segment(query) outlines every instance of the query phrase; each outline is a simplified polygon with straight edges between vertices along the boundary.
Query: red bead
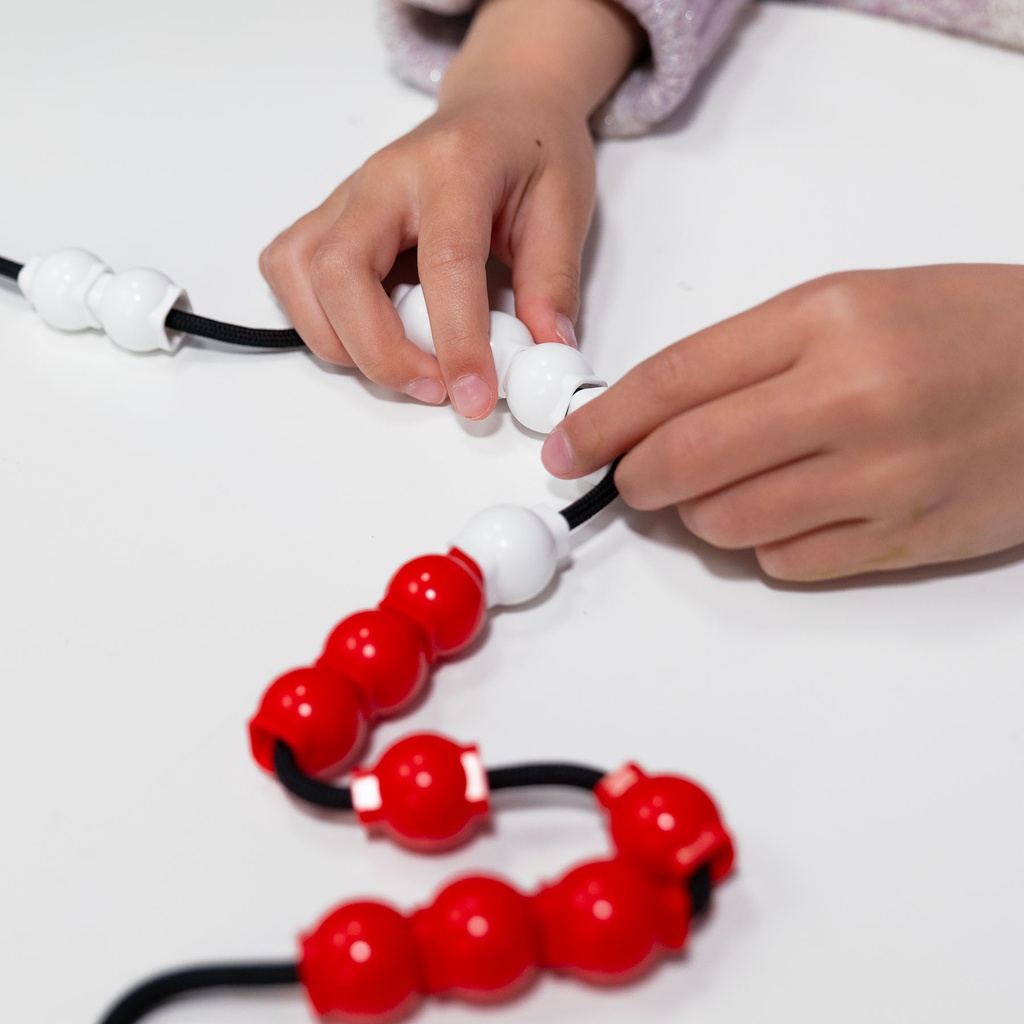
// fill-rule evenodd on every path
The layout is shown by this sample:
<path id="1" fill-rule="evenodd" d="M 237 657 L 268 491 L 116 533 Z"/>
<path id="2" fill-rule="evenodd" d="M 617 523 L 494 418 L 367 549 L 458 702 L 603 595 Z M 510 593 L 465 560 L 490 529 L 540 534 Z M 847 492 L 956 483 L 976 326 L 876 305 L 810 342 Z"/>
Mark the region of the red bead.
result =
<path id="1" fill-rule="evenodd" d="M 424 992 L 450 992 L 465 998 L 490 1001 L 508 997 L 521 991 L 534 976 L 541 957 L 541 936 L 539 924 L 532 914 L 530 899 L 499 878 L 472 875 L 455 881 L 439 891 L 432 905 L 412 914 L 411 924 L 422 965 Z"/>
<path id="2" fill-rule="evenodd" d="M 470 643 L 482 627 L 486 612 L 486 603 L 481 574 L 472 570 L 476 566 L 467 558 L 454 558 L 449 555 L 431 554 L 412 560 L 401 567 L 390 582 L 381 606 L 406 614 L 420 627 L 428 642 L 431 660 L 454 653 Z"/>
<path id="3" fill-rule="evenodd" d="M 390 1019 L 408 1011 L 420 988 L 418 959 L 408 920 L 395 909 L 385 904 L 366 901 L 346 904 L 336 909 L 321 921 L 313 931 L 302 937 L 299 975 L 314 1009 L 321 1017 L 342 1015 L 344 1019 Z"/>
<path id="4" fill-rule="evenodd" d="M 327 640 L 324 650 L 317 664 L 347 677 L 359 687 L 370 714 L 388 715 L 396 713 L 414 701 L 426 681 L 428 665 L 428 648 L 420 629 L 407 616 L 385 608 L 356 612 L 338 624 Z"/>
<path id="5" fill-rule="evenodd" d="M 486 775 L 476 747 L 463 747 L 440 735 L 426 733 L 407 736 L 387 750 L 374 768 L 354 770 L 351 785 L 353 804 L 361 823 L 378 826 L 405 845 L 420 849 L 442 849 L 457 845 L 488 812 L 488 788 Z"/>
<path id="6" fill-rule="evenodd" d="M 306 667 L 288 672 L 274 681 L 265 693 L 259 708 L 248 724 L 253 757 L 267 771 L 274 771 L 274 748 L 280 739 L 290 747 L 299 769 L 312 776 L 337 765 L 356 752 L 364 737 L 366 721 L 359 693 L 354 683 L 322 668 Z"/>
<path id="7" fill-rule="evenodd" d="M 691 911 L 689 895 L 682 884 L 656 880 L 634 864 L 618 858 L 581 864 L 552 885 L 542 888 L 535 898 L 535 910 L 544 925 L 545 964 L 600 983 L 630 980 L 649 967 L 662 949 L 680 949 L 686 939 Z"/>
<path id="8" fill-rule="evenodd" d="M 734 847 L 711 797 L 701 788 L 687 779 L 670 775 L 648 777 L 636 766 L 631 764 L 603 778 L 595 790 L 598 800 L 607 809 L 611 836 L 620 854 L 642 865 L 648 870 L 667 877 L 688 878 L 700 867 L 708 865 L 713 883 L 718 883 L 728 875 L 734 863 Z"/>

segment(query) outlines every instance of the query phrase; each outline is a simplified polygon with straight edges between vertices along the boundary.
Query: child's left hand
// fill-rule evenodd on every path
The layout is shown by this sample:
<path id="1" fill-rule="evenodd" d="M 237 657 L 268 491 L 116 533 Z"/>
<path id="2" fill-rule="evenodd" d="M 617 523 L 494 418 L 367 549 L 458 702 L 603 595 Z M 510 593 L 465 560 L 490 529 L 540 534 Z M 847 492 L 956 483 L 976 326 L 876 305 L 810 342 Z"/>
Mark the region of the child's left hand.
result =
<path id="1" fill-rule="evenodd" d="M 585 475 L 627 450 L 615 477 L 625 502 L 641 510 L 675 505 L 690 531 L 720 548 L 753 548 L 766 574 L 783 579 L 810 580 L 961 559 L 1009 548 L 1024 541 L 1024 265 L 958 265 L 838 274 L 809 282 L 670 346 L 635 368 L 604 394 L 569 417 L 545 441 L 544 464 L 558 477 Z"/>

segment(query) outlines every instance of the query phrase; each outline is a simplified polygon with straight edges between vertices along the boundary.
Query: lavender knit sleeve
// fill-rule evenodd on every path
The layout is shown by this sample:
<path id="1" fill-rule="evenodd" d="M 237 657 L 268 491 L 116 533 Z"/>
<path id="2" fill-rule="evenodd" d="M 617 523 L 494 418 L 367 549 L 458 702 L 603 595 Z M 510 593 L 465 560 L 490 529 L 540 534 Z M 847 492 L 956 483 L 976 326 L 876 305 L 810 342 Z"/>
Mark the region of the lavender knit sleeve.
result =
<path id="1" fill-rule="evenodd" d="M 888 17 L 1013 48 L 1024 49 L 1024 0 L 814 0 L 817 2 Z"/>
<path id="2" fill-rule="evenodd" d="M 648 35 L 650 53 L 630 71 L 614 93 L 595 113 L 591 124 L 598 135 L 625 136 L 640 134 L 667 117 L 681 102 L 704 67 L 725 40 L 737 16 L 750 0 L 617 0 L 635 18 Z M 413 84 L 428 91 L 436 91 L 447 65 L 457 50 L 466 31 L 477 0 L 416 0 L 416 4 L 399 0 L 377 0 L 381 26 L 397 72 Z"/>

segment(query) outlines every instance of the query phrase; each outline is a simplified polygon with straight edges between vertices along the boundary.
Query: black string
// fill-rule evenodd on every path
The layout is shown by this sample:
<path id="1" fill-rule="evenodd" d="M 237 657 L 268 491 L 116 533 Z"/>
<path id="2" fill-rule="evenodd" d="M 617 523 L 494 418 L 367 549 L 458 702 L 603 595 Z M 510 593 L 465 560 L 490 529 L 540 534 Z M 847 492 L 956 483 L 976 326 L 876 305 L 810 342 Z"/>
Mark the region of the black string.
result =
<path id="1" fill-rule="evenodd" d="M 490 789 L 495 790 L 536 786 L 564 786 L 593 791 L 606 773 L 589 767 L 563 763 L 537 763 L 498 767 L 486 770 Z"/>
<path id="2" fill-rule="evenodd" d="M 353 810 L 351 792 L 348 787 L 338 787 L 313 779 L 301 771 L 297 764 L 293 753 L 286 743 L 278 739 L 274 748 L 274 764 L 275 772 L 280 782 L 290 793 L 308 803 L 322 807 L 344 810 Z"/>
<path id="3" fill-rule="evenodd" d="M 703 915 L 709 908 L 714 887 L 709 864 L 704 864 L 695 871 L 686 882 L 690 895 L 693 916 Z"/>
<path id="4" fill-rule="evenodd" d="M 589 767 L 563 763 L 540 763 L 500 767 L 486 770 L 491 790 L 539 786 L 566 786 L 592 791 L 606 773 Z M 274 766 L 278 779 L 290 793 L 308 803 L 325 808 L 344 810 L 353 810 L 351 791 L 348 787 L 331 785 L 309 777 L 298 767 L 293 752 L 284 741 L 278 740 L 274 749 Z"/>
<path id="5" fill-rule="evenodd" d="M 600 482 L 589 491 L 564 509 L 560 510 L 560 514 L 567 520 L 570 530 L 574 529 L 591 518 L 607 506 L 619 495 L 614 479 L 615 471 L 622 457 L 620 454 L 611 464 L 607 472 Z"/>
<path id="6" fill-rule="evenodd" d="M 293 349 L 305 346 L 295 329 L 275 329 L 249 328 L 213 320 L 181 309 L 170 309 L 164 324 L 170 330 L 231 344 L 264 349 Z"/>
<path id="7" fill-rule="evenodd" d="M 16 280 L 24 265 L 0 256 L 0 276 L 11 278 Z"/>
<path id="8" fill-rule="evenodd" d="M 140 984 L 123 996 L 103 1017 L 100 1024 L 134 1024 L 152 1010 L 172 999 L 189 992 L 220 987 L 256 987 L 298 984 L 299 980 L 298 967 L 294 962 L 283 963 L 216 965 L 198 966 L 176 970 L 150 979 Z"/>

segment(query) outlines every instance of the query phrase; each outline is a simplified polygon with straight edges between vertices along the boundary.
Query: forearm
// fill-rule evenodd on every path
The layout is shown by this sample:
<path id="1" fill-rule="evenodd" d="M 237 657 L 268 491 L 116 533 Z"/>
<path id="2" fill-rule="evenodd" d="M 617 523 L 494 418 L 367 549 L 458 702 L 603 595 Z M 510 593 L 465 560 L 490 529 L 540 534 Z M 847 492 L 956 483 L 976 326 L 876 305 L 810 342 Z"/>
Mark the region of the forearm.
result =
<path id="1" fill-rule="evenodd" d="M 440 104 L 455 103 L 466 93 L 476 95 L 494 89 L 540 95 L 552 104 L 563 105 L 585 119 L 610 94 L 628 70 L 645 44 L 645 34 L 632 16 L 611 0 L 485 0 L 478 10 L 461 49 L 444 76 L 440 92 Z"/>

